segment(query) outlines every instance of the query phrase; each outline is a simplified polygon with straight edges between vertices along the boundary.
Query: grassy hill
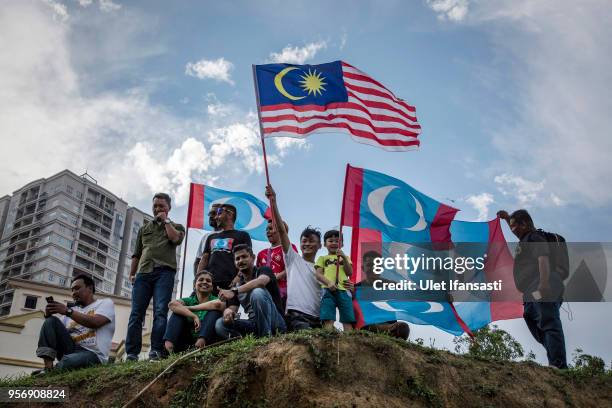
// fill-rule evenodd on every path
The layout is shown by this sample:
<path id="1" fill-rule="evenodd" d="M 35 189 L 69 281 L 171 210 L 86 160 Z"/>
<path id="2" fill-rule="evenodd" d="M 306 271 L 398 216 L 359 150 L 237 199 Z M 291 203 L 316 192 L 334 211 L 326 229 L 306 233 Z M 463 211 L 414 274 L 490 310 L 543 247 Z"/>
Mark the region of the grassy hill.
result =
<path id="1" fill-rule="evenodd" d="M 332 407 L 468 407 L 597 407 L 612 406 L 612 378 L 611 374 L 585 375 L 575 370 L 555 370 L 529 362 L 518 363 L 476 359 L 400 341 L 381 335 L 359 332 L 345 334 L 323 331 L 314 331 L 285 335 L 269 339 L 255 339 L 250 337 L 203 350 L 180 361 L 149 388 L 133 406 L 162 407 Z M 0 387 L 17 386 L 65 386 L 70 388 L 70 407 L 99 407 L 122 406 L 181 355 L 158 362 L 121 363 L 70 372 L 58 372 L 42 378 L 27 377 L 0 381 Z M 23 407 L 23 403 L 13 406 Z"/>

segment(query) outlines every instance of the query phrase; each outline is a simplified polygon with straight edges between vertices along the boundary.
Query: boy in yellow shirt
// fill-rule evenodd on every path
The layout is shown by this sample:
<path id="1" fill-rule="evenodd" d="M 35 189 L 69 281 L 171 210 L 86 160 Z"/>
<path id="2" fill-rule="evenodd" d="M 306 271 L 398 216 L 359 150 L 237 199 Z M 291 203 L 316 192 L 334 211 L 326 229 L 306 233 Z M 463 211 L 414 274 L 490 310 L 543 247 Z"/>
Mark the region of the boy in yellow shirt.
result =
<path id="1" fill-rule="evenodd" d="M 317 279 L 322 285 L 322 294 L 320 306 L 320 319 L 323 323 L 323 327 L 328 328 L 332 328 L 336 317 L 336 309 L 338 309 L 341 322 L 345 331 L 352 329 L 352 325 L 355 321 L 351 295 L 344 285 L 352 273 L 352 265 L 349 257 L 346 256 L 340 248 L 340 234 L 338 230 L 329 230 L 324 235 L 324 245 L 328 251 L 328 255 L 318 257 L 315 264 L 315 271 Z M 338 261 L 340 266 L 337 268 Z"/>

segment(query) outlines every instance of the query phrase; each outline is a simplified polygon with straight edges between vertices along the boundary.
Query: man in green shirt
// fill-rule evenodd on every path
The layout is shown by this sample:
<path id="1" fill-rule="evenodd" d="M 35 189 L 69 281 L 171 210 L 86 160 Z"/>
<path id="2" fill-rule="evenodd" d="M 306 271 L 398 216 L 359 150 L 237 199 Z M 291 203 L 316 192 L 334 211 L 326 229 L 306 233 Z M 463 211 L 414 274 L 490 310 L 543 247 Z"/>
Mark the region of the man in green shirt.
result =
<path id="1" fill-rule="evenodd" d="M 142 345 L 142 326 L 146 311 L 152 297 L 154 313 L 153 326 L 151 332 L 151 348 L 149 354 L 150 360 L 157 360 L 163 357 L 166 353 L 163 342 L 163 336 L 166 329 L 168 306 L 174 286 L 174 279 L 177 267 L 176 254 L 176 249 L 182 242 L 186 229 L 181 225 L 170 221 L 168 214 L 171 208 L 171 200 L 168 194 L 158 192 L 153 199 L 153 209 L 154 221 L 144 225 L 138 232 L 136 248 L 132 256 L 130 279 L 133 283 L 132 294 L 132 306 L 126 338 L 126 352 L 128 360 L 138 360 Z"/>

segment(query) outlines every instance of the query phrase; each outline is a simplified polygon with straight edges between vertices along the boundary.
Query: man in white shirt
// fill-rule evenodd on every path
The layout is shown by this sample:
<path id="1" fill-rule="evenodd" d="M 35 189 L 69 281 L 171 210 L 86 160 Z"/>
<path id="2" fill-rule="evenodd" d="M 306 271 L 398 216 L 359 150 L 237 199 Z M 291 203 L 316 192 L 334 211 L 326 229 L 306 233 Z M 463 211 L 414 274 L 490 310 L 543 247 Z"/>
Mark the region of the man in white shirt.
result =
<path id="1" fill-rule="evenodd" d="M 95 283 L 89 275 L 81 274 L 73 278 L 71 288 L 75 305 L 71 306 L 56 302 L 49 298 L 45 311 L 47 317 L 41 328 L 36 355 L 44 360 L 45 368 L 32 374 L 43 374 L 53 369 L 55 358 L 59 361 L 55 368 L 74 369 L 107 362 L 115 329 L 115 311 L 113 302 L 110 298 L 94 299 Z M 53 314 L 64 315 L 60 319 Z"/>
<path id="2" fill-rule="evenodd" d="M 287 274 L 287 296 L 286 311 L 287 327 L 289 331 L 320 327 L 319 313 L 320 301 L 320 285 L 316 278 L 314 267 L 315 256 L 321 247 L 321 233 L 317 230 L 308 226 L 301 234 L 300 239 L 301 258 L 292 248 L 285 225 L 280 215 L 276 201 L 276 194 L 270 184 L 266 188 L 266 195 L 270 201 L 273 220 L 280 237 Z"/>

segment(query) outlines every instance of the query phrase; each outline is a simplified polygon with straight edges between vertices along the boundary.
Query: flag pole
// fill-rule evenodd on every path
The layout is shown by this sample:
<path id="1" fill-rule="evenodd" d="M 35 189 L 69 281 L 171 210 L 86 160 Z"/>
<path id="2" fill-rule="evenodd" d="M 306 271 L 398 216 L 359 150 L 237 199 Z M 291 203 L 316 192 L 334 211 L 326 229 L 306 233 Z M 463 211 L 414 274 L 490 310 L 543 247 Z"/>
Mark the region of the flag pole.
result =
<path id="1" fill-rule="evenodd" d="M 256 100 L 257 111 L 260 131 L 260 136 L 262 145 L 265 170 L 266 179 L 267 185 L 270 185 L 269 173 L 268 168 L 266 148 L 264 137 L 264 132 L 261 117 L 261 111 L 259 90 L 256 72 L 256 67 L 253 63 L 252 68 Z"/>
<path id="2" fill-rule="evenodd" d="M 180 289 L 179 298 L 182 298 L 183 291 L 183 287 L 185 272 L 186 253 L 187 251 L 188 237 L 189 227 L 187 227 L 184 242 L 184 247 L 182 263 L 181 276 L 181 282 Z"/>
<path id="3" fill-rule="evenodd" d="M 193 192 L 194 184 L 190 182 L 190 193 L 188 203 L 187 223 L 185 223 L 186 227 L 186 232 L 184 241 L 184 247 L 182 263 L 181 277 L 180 294 L 179 298 L 182 297 L 184 281 L 186 256 L 188 240 L 189 225 L 191 220 L 193 203 Z"/>
<path id="4" fill-rule="evenodd" d="M 340 220 L 339 227 L 339 248 L 341 249 L 343 245 L 343 236 L 342 231 L 345 209 L 345 203 L 346 189 L 350 165 L 351 164 L 347 163 L 346 168 L 345 178 L 343 190 L 342 201 Z M 339 273 L 340 259 L 336 253 L 337 258 L 336 267 L 336 284 L 339 284 Z"/>

